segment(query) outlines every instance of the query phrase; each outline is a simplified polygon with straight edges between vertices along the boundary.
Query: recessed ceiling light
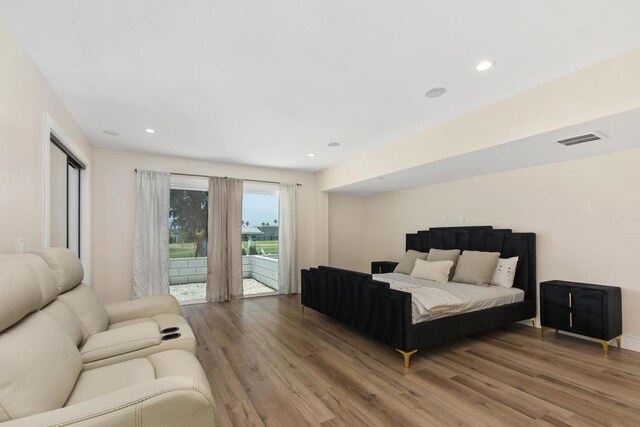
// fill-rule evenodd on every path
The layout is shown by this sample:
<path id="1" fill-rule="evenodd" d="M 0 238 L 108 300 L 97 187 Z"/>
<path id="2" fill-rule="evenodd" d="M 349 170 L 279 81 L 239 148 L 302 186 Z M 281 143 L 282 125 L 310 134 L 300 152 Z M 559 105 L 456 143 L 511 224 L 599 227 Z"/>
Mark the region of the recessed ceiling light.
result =
<path id="1" fill-rule="evenodd" d="M 102 132 L 105 134 L 112 136 L 117 136 L 120 134 L 116 131 L 112 130 L 103 130 Z"/>
<path id="2" fill-rule="evenodd" d="M 308 157 L 315 157 L 315 154 L 314 153 L 310 153 L 309 152 Z"/>
<path id="3" fill-rule="evenodd" d="M 436 87 L 429 90 L 425 93 L 425 96 L 429 98 L 436 98 L 441 96 L 447 92 L 446 88 L 442 87 Z"/>
<path id="4" fill-rule="evenodd" d="M 331 148 L 337 147 L 341 145 L 339 142 L 330 142 L 332 143 L 327 143 L 328 147 L 333 147 Z"/>
<path id="5" fill-rule="evenodd" d="M 493 66 L 495 63 L 494 61 L 488 60 L 484 60 L 477 64 L 476 69 L 478 71 L 484 71 L 488 70 L 493 67 Z"/>
<path id="6" fill-rule="evenodd" d="M 145 132 L 149 134 L 154 134 L 157 132 L 153 129 L 151 128 L 148 128 L 144 129 Z"/>

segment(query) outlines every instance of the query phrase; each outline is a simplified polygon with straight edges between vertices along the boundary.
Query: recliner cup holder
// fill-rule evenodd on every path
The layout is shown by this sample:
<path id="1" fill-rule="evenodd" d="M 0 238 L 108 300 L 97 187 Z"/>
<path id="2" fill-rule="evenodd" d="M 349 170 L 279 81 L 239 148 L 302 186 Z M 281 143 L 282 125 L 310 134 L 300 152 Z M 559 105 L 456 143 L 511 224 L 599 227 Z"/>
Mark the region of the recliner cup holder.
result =
<path id="1" fill-rule="evenodd" d="M 176 339 L 180 337 L 182 335 L 179 333 L 169 333 L 171 334 L 164 335 L 160 338 L 164 341 Z"/>
<path id="2" fill-rule="evenodd" d="M 160 330 L 161 334 L 167 334 L 177 332 L 179 329 L 179 327 L 169 327 L 164 329 Z"/>

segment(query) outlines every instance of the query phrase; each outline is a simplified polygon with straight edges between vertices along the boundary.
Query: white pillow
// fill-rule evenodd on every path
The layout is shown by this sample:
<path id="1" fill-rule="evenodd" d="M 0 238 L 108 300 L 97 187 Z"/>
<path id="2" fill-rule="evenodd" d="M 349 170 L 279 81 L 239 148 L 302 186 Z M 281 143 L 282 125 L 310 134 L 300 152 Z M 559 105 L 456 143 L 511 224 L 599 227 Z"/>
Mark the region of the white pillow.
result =
<path id="1" fill-rule="evenodd" d="M 500 286 L 506 288 L 512 288 L 515 277 L 516 272 L 516 268 L 519 257 L 511 257 L 513 258 L 504 259 L 500 258 L 499 260 L 492 279 L 490 284 Z"/>
<path id="2" fill-rule="evenodd" d="M 450 260 L 440 261 L 427 261 L 419 259 L 416 259 L 414 267 L 411 273 L 412 277 L 434 281 L 440 283 L 447 283 L 449 280 L 449 273 L 454 264 L 454 262 Z"/>

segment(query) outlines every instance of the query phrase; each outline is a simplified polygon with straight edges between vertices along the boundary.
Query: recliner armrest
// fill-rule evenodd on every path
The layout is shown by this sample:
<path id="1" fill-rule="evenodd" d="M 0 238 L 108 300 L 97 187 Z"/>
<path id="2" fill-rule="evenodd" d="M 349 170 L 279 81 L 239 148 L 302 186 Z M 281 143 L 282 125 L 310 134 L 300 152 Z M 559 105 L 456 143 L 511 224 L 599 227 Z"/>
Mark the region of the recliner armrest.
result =
<path id="1" fill-rule="evenodd" d="M 22 427 L 70 425 L 83 422 L 93 425 L 107 425 L 117 427 L 131 426 L 135 419 L 135 425 L 144 426 L 171 426 L 178 425 L 201 426 L 214 426 L 218 424 L 216 407 L 208 388 L 191 378 L 185 377 L 168 377 L 140 384 L 90 400 L 66 407 L 3 423 L 3 427 Z"/>
<path id="2" fill-rule="evenodd" d="M 160 314 L 169 313 L 182 315 L 180 305 L 176 298 L 167 294 L 162 294 L 128 301 L 110 304 L 106 304 L 105 307 L 109 317 L 110 324 L 126 321 L 139 318 L 150 317 Z"/>
<path id="3" fill-rule="evenodd" d="M 146 322 L 142 323 L 138 323 L 128 326 L 98 333 L 91 336 L 80 350 L 81 355 L 84 363 L 92 362 L 124 354 L 160 344 L 161 340 L 160 331 L 156 322 Z"/>

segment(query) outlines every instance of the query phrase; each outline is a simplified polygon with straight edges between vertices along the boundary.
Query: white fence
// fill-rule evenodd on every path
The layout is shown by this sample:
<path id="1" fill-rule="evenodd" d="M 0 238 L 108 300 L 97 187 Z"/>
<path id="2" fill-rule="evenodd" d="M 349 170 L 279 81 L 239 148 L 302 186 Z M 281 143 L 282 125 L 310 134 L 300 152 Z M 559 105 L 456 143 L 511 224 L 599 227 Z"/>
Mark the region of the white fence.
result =
<path id="1" fill-rule="evenodd" d="M 189 283 L 201 283 L 206 282 L 207 270 L 207 257 L 190 257 L 188 258 L 171 258 L 169 276 L 171 285 Z"/>
<path id="2" fill-rule="evenodd" d="M 275 290 L 278 290 L 278 259 L 271 258 L 267 256 L 257 255 L 243 255 L 242 260 L 243 278 L 252 278 Z"/>
<path id="3" fill-rule="evenodd" d="M 257 255 L 242 255 L 242 268 L 243 278 L 252 278 L 275 290 L 278 290 L 278 260 L 267 256 Z M 207 257 L 191 257 L 189 258 L 174 258 L 170 259 L 170 285 L 189 283 L 201 283 L 206 282 L 207 270 Z"/>

